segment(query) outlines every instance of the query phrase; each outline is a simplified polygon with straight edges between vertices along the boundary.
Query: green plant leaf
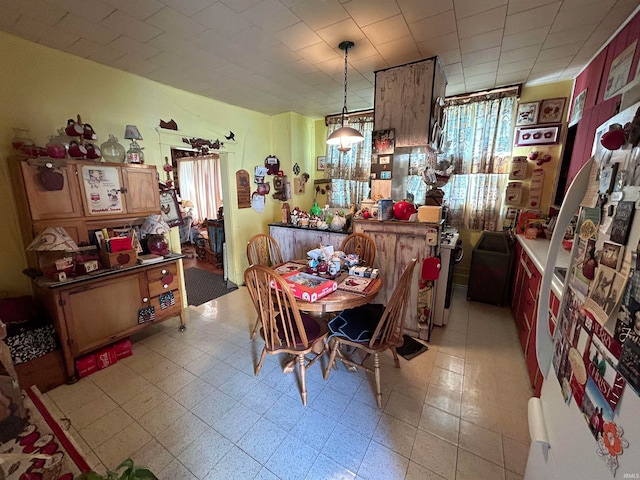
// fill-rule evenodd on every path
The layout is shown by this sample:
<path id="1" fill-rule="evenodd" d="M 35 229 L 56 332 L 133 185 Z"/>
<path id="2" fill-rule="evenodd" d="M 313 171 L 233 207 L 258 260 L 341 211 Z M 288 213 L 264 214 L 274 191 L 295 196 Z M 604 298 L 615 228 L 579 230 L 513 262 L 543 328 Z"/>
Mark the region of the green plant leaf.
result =
<path id="1" fill-rule="evenodd" d="M 145 468 L 137 468 L 134 473 L 134 474 L 133 478 L 138 479 L 154 480 L 158 480 L 157 478 L 152 472 Z"/>
<path id="2" fill-rule="evenodd" d="M 134 468 L 134 464 L 132 459 L 129 458 L 125 460 L 115 469 L 117 471 L 121 469 L 123 467 L 127 467 L 128 470 L 132 470 Z"/>

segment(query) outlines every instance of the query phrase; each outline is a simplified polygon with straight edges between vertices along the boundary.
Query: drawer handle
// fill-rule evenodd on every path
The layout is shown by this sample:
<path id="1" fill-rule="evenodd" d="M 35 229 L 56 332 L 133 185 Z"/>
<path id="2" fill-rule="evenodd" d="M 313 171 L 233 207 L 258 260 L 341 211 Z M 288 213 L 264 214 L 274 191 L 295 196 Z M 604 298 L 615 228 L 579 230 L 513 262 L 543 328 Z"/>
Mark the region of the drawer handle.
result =
<path id="1" fill-rule="evenodd" d="M 163 288 L 165 289 L 169 287 L 169 285 L 167 284 L 163 284 Z"/>
<path id="2" fill-rule="evenodd" d="M 161 271 L 162 275 L 165 275 L 169 272 L 165 269 L 164 269 Z"/>
<path id="3" fill-rule="evenodd" d="M 148 297 L 145 297 L 142 299 L 143 303 L 147 303 L 149 301 Z"/>

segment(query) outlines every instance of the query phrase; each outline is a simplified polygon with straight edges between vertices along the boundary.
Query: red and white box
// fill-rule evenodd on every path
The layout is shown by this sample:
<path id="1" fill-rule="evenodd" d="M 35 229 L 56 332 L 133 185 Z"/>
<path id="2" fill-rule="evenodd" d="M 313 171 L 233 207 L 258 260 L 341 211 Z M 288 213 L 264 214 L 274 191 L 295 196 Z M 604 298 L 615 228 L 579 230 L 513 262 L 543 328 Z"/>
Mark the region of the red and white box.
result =
<path id="1" fill-rule="evenodd" d="M 333 280 L 328 279 L 301 272 L 294 272 L 282 276 L 292 290 L 295 297 L 310 302 L 314 302 L 323 297 L 331 293 L 337 289 L 337 283 Z"/>
<path id="2" fill-rule="evenodd" d="M 133 353 L 132 349 L 132 345 L 129 339 L 125 339 L 120 341 L 113 344 L 115 350 L 116 358 L 119 360 L 131 356 Z"/>
<path id="3" fill-rule="evenodd" d="M 117 363 L 116 351 L 113 345 L 112 346 L 106 347 L 95 352 L 95 355 L 97 363 L 97 369 L 100 370 L 108 367 L 113 364 Z"/>
<path id="4" fill-rule="evenodd" d="M 95 354 L 90 354 L 80 358 L 75 361 L 76 368 L 79 378 L 83 378 L 97 371 L 97 362 Z"/>

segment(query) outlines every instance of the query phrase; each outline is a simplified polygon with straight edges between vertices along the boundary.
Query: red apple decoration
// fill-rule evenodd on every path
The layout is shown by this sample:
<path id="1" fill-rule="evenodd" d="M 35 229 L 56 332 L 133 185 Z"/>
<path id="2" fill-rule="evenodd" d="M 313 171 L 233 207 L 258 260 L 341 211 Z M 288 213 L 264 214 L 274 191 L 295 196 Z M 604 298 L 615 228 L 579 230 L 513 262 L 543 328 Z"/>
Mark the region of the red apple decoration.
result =
<path id="1" fill-rule="evenodd" d="M 394 213 L 394 217 L 399 220 L 408 221 L 412 214 L 416 213 L 415 205 L 409 202 L 405 201 L 395 202 L 393 209 Z"/>

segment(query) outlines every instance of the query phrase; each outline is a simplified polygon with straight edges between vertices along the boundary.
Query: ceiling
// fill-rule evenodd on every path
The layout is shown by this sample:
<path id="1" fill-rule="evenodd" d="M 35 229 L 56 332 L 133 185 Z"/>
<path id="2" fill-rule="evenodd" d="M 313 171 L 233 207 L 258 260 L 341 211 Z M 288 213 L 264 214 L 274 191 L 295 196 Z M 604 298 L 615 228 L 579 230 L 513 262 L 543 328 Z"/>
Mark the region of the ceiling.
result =
<path id="1" fill-rule="evenodd" d="M 374 71 L 438 55 L 448 78 L 447 96 L 516 83 L 535 84 L 573 78 L 639 4 L 637 0 L 213 0 L 0 0 L 0 29 L 32 41 L 160 82 L 234 105 L 269 114 L 292 111 L 315 118 L 342 111 L 344 54 L 337 46 L 343 40 L 352 40 L 356 46 L 348 52 L 348 110 L 352 111 L 373 108 Z"/>

